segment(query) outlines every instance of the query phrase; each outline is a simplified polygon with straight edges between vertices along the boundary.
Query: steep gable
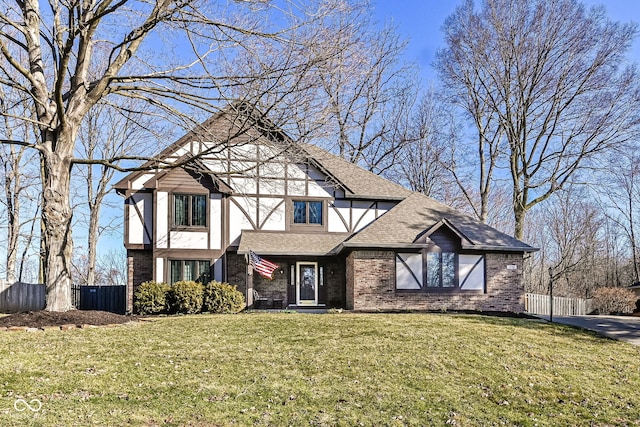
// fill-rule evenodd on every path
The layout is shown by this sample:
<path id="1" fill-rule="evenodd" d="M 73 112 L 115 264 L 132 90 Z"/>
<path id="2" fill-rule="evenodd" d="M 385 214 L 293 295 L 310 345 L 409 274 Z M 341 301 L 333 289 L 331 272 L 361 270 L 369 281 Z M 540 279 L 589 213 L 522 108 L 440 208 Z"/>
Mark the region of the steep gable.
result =
<path id="1" fill-rule="evenodd" d="M 246 175 L 252 178 L 258 174 L 258 169 L 265 170 L 272 164 L 279 162 L 286 162 L 291 166 L 306 164 L 308 170 L 317 170 L 315 180 L 321 179 L 328 186 L 332 186 L 343 191 L 346 198 L 355 199 L 400 201 L 410 195 L 410 191 L 401 186 L 361 168 L 317 146 L 293 142 L 286 134 L 258 114 L 251 114 L 234 106 L 229 106 L 206 121 L 164 149 L 152 160 L 146 162 L 141 168 L 150 168 L 158 164 L 157 174 L 174 164 L 184 164 L 190 156 L 199 161 L 201 173 L 209 173 L 224 181 L 226 185 L 240 193 L 244 193 L 244 186 L 234 185 L 229 175 Z M 115 188 L 121 193 L 134 187 L 133 183 L 140 179 L 148 180 L 149 171 L 138 171 L 130 174 L 116 184 Z M 225 160 L 226 153 L 231 153 L 229 158 Z"/>

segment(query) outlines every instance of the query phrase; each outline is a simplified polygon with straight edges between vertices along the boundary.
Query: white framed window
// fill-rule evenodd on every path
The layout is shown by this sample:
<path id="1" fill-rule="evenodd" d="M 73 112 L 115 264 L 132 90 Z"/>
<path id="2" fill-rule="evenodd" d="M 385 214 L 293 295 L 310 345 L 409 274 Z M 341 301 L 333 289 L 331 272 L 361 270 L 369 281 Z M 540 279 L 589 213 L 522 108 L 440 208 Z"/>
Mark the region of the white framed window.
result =
<path id="1" fill-rule="evenodd" d="M 318 200 L 293 200 L 293 224 L 298 225 L 323 225 L 323 202 Z"/>
<path id="2" fill-rule="evenodd" d="M 173 194 L 173 225 L 177 227 L 206 227 L 207 223 L 207 195 L 180 194 Z"/>
<path id="3" fill-rule="evenodd" d="M 210 280 L 210 260 L 169 260 L 170 284 L 180 281 L 194 281 L 202 283 L 208 283 Z"/>

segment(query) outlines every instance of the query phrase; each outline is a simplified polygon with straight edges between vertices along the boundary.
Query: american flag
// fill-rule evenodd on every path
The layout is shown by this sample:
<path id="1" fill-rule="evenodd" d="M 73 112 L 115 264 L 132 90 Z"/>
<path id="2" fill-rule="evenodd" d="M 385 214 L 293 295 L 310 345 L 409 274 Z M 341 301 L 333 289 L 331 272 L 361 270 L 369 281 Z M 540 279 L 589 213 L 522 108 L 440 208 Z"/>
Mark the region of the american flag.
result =
<path id="1" fill-rule="evenodd" d="M 280 267 L 276 264 L 272 263 L 262 258 L 252 251 L 249 251 L 249 261 L 254 270 L 255 270 L 262 276 L 269 279 L 273 279 L 273 271 Z"/>

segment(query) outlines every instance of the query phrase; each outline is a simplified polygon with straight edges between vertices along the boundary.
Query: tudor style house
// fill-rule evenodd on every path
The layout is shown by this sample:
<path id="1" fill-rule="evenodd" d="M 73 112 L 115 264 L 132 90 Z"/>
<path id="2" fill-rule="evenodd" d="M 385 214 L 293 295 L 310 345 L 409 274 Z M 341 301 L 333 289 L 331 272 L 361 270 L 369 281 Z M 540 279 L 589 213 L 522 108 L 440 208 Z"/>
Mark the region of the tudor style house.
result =
<path id="1" fill-rule="evenodd" d="M 170 284 L 180 280 L 225 281 L 235 285 L 246 295 L 248 307 L 340 307 L 352 310 L 470 310 L 523 312 L 523 258 L 536 249 L 425 196 L 406 189 L 315 146 L 296 143 L 264 120 L 230 106 L 162 151 L 147 167 L 152 169 L 129 174 L 115 186 L 124 199 L 125 229 L 124 238 L 128 256 L 129 311 L 135 287 L 149 279 Z M 277 266 L 271 279 L 263 278 L 251 268 L 250 251 Z"/>

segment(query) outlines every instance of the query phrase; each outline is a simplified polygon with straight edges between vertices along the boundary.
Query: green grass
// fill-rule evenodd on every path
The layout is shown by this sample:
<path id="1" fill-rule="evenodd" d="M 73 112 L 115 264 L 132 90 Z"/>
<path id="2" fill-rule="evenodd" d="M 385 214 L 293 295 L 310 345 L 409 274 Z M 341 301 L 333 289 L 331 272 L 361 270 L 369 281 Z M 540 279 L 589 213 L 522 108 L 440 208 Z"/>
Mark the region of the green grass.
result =
<path id="1" fill-rule="evenodd" d="M 263 314 L 207 315 L 164 318 L 131 326 L 34 333 L 0 332 L 0 425 L 120 426 L 187 425 L 195 426 L 232 425 L 349 425 L 570 426 L 640 426 L 640 348 L 563 326 L 536 321 L 472 316 L 409 314 Z M 17 411 L 14 407 L 17 398 L 42 401 L 41 411 Z"/>

